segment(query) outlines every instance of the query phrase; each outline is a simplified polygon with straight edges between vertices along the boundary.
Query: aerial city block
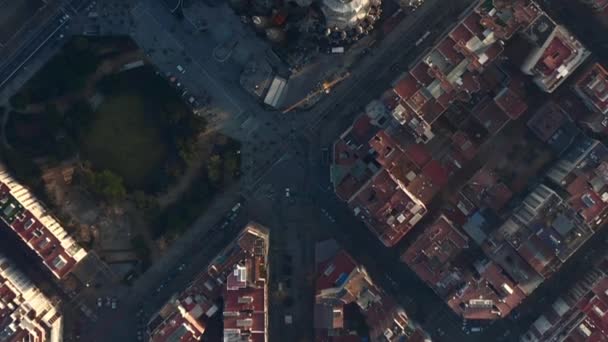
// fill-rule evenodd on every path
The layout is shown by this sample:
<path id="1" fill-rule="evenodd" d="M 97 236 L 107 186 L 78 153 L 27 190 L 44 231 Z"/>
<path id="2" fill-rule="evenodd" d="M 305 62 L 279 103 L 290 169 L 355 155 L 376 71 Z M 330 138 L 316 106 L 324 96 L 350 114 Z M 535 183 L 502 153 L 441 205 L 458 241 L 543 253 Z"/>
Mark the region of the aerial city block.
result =
<path id="1" fill-rule="evenodd" d="M 0 342 L 608 342 L 608 0 L 0 0 Z"/>

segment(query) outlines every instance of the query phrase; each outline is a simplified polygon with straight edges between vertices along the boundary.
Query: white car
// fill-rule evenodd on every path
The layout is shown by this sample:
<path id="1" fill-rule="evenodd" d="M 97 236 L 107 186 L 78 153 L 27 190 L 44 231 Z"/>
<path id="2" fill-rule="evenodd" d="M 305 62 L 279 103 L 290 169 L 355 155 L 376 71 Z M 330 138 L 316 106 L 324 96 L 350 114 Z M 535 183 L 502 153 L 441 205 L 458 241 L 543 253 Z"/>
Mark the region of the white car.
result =
<path id="1" fill-rule="evenodd" d="M 290 188 L 285 188 L 285 197 L 288 198 L 290 197 Z"/>
<path id="2" fill-rule="evenodd" d="M 103 305 L 103 299 L 100 297 L 98 297 L 97 300 L 97 305 L 98 307 L 102 307 Z"/>
<path id="3" fill-rule="evenodd" d="M 176 67 L 179 72 L 183 74 L 185 73 L 185 69 L 180 65 L 176 65 L 178 66 Z"/>

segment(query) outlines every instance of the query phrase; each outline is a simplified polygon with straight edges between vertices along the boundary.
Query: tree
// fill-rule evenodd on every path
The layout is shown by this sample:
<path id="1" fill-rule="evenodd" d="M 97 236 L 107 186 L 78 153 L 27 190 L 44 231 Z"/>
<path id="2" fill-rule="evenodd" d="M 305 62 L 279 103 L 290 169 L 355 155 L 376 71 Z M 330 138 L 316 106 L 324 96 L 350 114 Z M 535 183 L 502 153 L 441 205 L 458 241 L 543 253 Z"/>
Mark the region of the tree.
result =
<path id="1" fill-rule="evenodd" d="M 202 132 L 206 129 L 207 123 L 207 122 L 203 117 L 196 115 L 190 115 L 190 121 L 189 127 L 191 127 L 193 131 L 193 133 L 198 133 Z"/>
<path id="2" fill-rule="evenodd" d="M 109 202 L 114 202 L 126 197 L 126 191 L 123 184 L 123 181 L 121 177 L 108 170 L 105 170 L 95 174 L 92 170 L 88 176 L 88 181 L 91 191 Z"/>
<path id="3" fill-rule="evenodd" d="M 214 185 L 219 185 L 221 181 L 222 175 L 222 158 L 218 155 L 212 155 L 209 160 L 207 167 L 207 174 L 210 182 Z"/>
<path id="4" fill-rule="evenodd" d="M 133 194 L 133 199 L 137 208 L 140 209 L 144 209 L 144 211 L 150 209 L 154 209 L 154 210 L 158 209 L 158 204 L 155 198 L 146 194 L 146 193 L 140 190 L 136 190 Z"/>
<path id="5" fill-rule="evenodd" d="M 138 258 L 142 263 L 144 270 L 149 266 L 150 260 L 151 252 L 143 236 L 141 235 L 136 235 L 131 239 L 131 243 L 132 247 Z"/>
<path id="6" fill-rule="evenodd" d="M 228 173 L 231 177 L 233 176 L 239 171 L 240 161 L 238 155 L 235 153 L 229 153 L 225 158 L 224 165 L 227 175 Z"/>
<path id="7" fill-rule="evenodd" d="M 183 162 L 184 162 L 188 163 L 193 160 L 195 154 L 194 149 L 194 144 L 187 139 L 183 139 L 177 142 L 178 153 L 180 158 Z"/>
<path id="8" fill-rule="evenodd" d="M 82 140 L 82 135 L 95 119 L 95 114 L 87 101 L 76 101 L 61 117 L 61 127 L 67 134 L 74 143 L 76 143 Z"/>
<path id="9" fill-rule="evenodd" d="M 7 164 L 8 168 L 10 169 L 17 179 L 34 188 L 42 184 L 41 172 L 37 165 L 30 159 L 17 151 L 4 147 L 2 155 Z"/>
<path id="10" fill-rule="evenodd" d="M 52 103 L 47 103 L 45 107 L 46 116 L 50 131 L 57 134 L 57 131 L 63 127 L 64 119 L 64 115 L 58 110 L 56 105 Z"/>
<path id="11" fill-rule="evenodd" d="M 76 153 L 78 149 L 77 145 L 73 139 L 68 135 L 66 135 L 56 140 L 56 146 L 54 156 L 57 160 L 64 160 L 71 157 Z"/>

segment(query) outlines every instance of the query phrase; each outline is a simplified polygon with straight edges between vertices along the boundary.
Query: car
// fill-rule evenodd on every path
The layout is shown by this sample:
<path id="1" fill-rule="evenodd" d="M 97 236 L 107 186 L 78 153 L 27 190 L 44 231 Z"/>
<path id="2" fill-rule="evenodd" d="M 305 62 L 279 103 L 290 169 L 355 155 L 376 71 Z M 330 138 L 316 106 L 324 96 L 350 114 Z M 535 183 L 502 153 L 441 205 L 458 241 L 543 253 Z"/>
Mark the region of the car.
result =
<path id="1" fill-rule="evenodd" d="M 111 299 L 108 295 L 106 298 L 106 303 L 105 305 L 109 307 L 111 304 Z"/>
<path id="2" fill-rule="evenodd" d="M 178 268 L 179 271 L 181 271 L 185 269 L 186 265 L 185 263 L 182 263 Z"/>
<path id="3" fill-rule="evenodd" d="M 111 307 L 114 311 L 117 307 L 117 302 L 115 298 L 113 300 L 112 298 Z"/>
<path id="4" fill-rule="evenodd" d="M 285 197 L 288 198 L 290 197 L 290 188 L 285 188 Z"/>
<path id="5" fill-rule="evenodd" d="M 231 210 L 234 214 L 235 213 L 241 208 L 241 203 L 239 202 L 237 202 L 233 207 Z"/>
<path id="6" fill-rule="evenodd" d="M 185 70 L 181 65 L 177 65 L 177 67 L 176 67 L 179 72 L 183 74 L 185 74 Z"/>
<path id="7" fill-rule="evenodd" d="M 98 297 L 97 300 L 97 305 L 98 307 L 102 307 L 103 305 L 103 299 L 100 297 Z"/>

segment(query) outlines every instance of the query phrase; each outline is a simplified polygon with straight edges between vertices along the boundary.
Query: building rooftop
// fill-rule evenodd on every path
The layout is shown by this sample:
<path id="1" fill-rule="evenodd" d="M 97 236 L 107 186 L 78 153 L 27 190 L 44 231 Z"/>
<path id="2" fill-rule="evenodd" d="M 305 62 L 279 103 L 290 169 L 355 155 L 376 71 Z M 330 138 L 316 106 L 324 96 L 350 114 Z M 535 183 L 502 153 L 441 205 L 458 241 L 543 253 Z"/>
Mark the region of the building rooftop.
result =
<path id="1" fill-rule="evenodd" d="M 495 134 L 499 131 L 509 122 L 509 118 L 505 112 L 498 106 L 496 102 L 488 99 L 480 103 L 473 108 L 472 114 L 482 125 L 491 135 Z"/>
<path id="2" fill-rule="evenodd" d="M 597 111 L 605 115 L 608 115 L 608 71 L 600 63 L 595 63 L 589 67 L 577 81 L 574 87 L 575 91 L 583 100 L 586 105 L 592 110 Z"/>
<path id="3" fill-rule="evenodd" d="M 485 260 L 481 260 L 476 262 L 474 266 L 475 271 L 467 276 L 461 287 L 448 298 L 448 305 L 457 313 L 466 319 L 483 320 L 496 319 L 507 316 L 510 312 L 522 302 L 526 295 L 505 273 L 499 265 L 491 261 Z"/>
<path id="4" fill-rule="evenodd" d="M 528 107 L 526 103 L 513 89 L 513 82 L 511 85 L 502 89 L 498 93 L 494 98 L 494 101 L 499 108 L 512 120 L 516 120 L 518 118 L 526 111 Z"/>
<path id="5" fill-rule="evenodd" d="M 179 341 L 199 341 L 205 332 L 208 319 L 220 311 L 219 298 L 223 298 L 223 331 L 224 339 L 240 341 L 247 336 L 252 342 L 267 341 L 268 311 L 268 293 L 266 278 L 266 270 L 268 250 L 268 229 L 254 223 L 249 223 L 239 234 L 209 265 L 206 271 L 197 275 L 189 286 L 170 300 L 148 323 L 148 328 L 152 342 Z"/>
<path id="6" fill-rule="evenodd" d="M 605 314 L 608 310 L 608 277 L 604 269 L 595 264 L 573 287 L 556 299 L 554 303 L 540 316 L 534 322 L 525 334 L 520 337 L 520 342 L 535 342 L 555 340 L 578 342 L 583 341 L 601 342 L 608 339 L 608 318 Z"/>
<path id="7" fill-rule="evenodd" d="M 57 307 L 23 274 L 4 256 L 0 254 L 0 341 L 28 341 L 51 342 L 61 342 L 63 338 L 63 318 Z"/>
<path id="8" fill-rule="evenodd" d="M 344 139 L 352 135 L 353 125 L 334 145 L 334 162 L 331 167 L 331 175 L 336 194 L 350 206 L 356 216 L 360 217 L 385 245 L 391 246 L 398 242 L 426 213 L 426 207 L 448 180 L 448 171 L 437 161 L 432 159 L 430 153 L 424 145 L 414 143 L 410 138 L 398 136 L 385 129 L 375 131 L 369 140 L 358 145 Z"/>
<path id="9" fill-rule="evenodd" d="M 586 225 L 594 229 L 604 222 L 608 204 L 608 189 L 607 185 L 608 177 L 608 149 L 601 142 L 586 138 L 577 139 L 566 152 L 547 172 L 547 178 L 567 192 L 569 204 L 583 220 Z"/>
<path id="10" fill-rule="evenodd" d="M 0 217 L 4 223 L 14 231 L 24 243 L 38 255 L 46 267 L 58 278 L 62 278 L 67 274 L 72 271 L 76 264 L 86 256 L 87 252 L 79 246 L 47 209 L 34 196 L 31 192 L 16 181 L 2 165 L 0 165 Z"/>
<path id="11" fill-rule="evenodd" d="M 570 121 L 568 114 L 558 105 L 553 102 L 548 102 L 539 109 L 534 114 L 527 124 L 531 131 L 543 142 L 549 142 L 549 140 L 555 136 L 558 131 L 566 122 Z"/>
<path id="12" fill-rule="evenodd" d="M 318 266 L 320 273 L 317 275 L 315 288 L 319 291 L 331 288 L 338 286 L 342 286 L 348 275 L 350 275 L 357 266 L 357 264 L 353 258 L 345 251 L 341 250 L 334 258 Z"/>
<path id="13" fill-rule="evenodd" d="M 484 248 L 490 254 L 501 248 L 503 243 L 508 243 L 537 273 L 546 278 L 552 274 L 586 241 L 593 235 L 593 231 L 584 225 L 569 205 L 555 192 L 544 185 L 540 185 L 527 195 L 522 202 L 492 236 L 488 243 Z"/>
<path id="14" fill-rule="evenodd" d="M 333 255 L 325 255 L 325 252 L 315 254 L 324 254 L 326 258 L 317 261 L 317 271 L 315 305 L 315 319 L 316 341 L 342 341 L 344 336 L 349 341 L 354 332 L 345 329 L 343 310 L 345 305 L 354 304 L 365 317 L 372 341 L 389 341 L 394 342 L 401 341 L 405 338 L 429 337 L 416 323 L 409 318 L 404 310 L 397 305 L 396 301 L 375 284 L 365 269 L 343 250 L 339 249 Z M 317 248 L 321 248 L 318 244 Z"/>
<path id="15" fill-rule="evenodd" d="M 356 119 L 351 127 L 349 127 L 333 145 L 333 160 L 330 169 L 330 175 L 334 190 L 340 199 L 344 201 L 349 201 L 371 178 L 379 169 L 379 165 L 370 153 L 370 148 L 369 141 L 376 133 L 380 128 L 374 125 L 370 116 L 366 114 L 362 114 Z"/>
<path id="16" fill-rule="evenodd" d="M 361 219 L 376 236 L 387 246 L 392 246 L 396 243 L 411 230 L 414 225 L 419 222 L 426 213 L 426 208 L 418 201 L 412 198 L 399 188 L 398 184 L 394 181 L 386 170 L 383 169 L 375 175 L 367 185 L 363 187 L 349 203 L 355 215 Z"/>
<path id="17" fill-rule="evenodd" d="M 503 51 L 501 40 L 509 40 L 514 33 L 527 27 L 541 12 L 534 2 L 518 1 L 513 3 L 501 2 L 496 8 L 489 2 L 483 2 L 465 17 L 425 56 L 406 73 L 396 80 L 393 86 L 396 94 L 402 99 L 401 104 L 393 110 L 393 115 L 397 121 L 408 127 L 423 141 L 427 141 L 432 136 L 428 128 L 456 100 L 467 102 L 471 100 L 471 96 L 481 90 L 479 76 Z M 528 107 L 510 87 L 505 87 L 495 95 L 495 103 L 511 118 L 516 120 Z"/>
<path id="18" fill-rule="evenodd" d="M 571 74 L 586 60 L 590 53 L 575 37 L 562 26 L 558 25 L 550 18 L 545 13 L 535 21 L 526 32 L 529 39 L 535 44 L 535 48 L 530 54 L 522 66 L 522 71 L 527 74 L 534 76 L 534 82 L 545 92 L 553 92 Z"/>
<path id="19" fill-rule="evenodd" d="M 432 159 L 430 154 L 424 146 L 419 144 L 412 144 L 404 146 L 391 137 L 386 131 L 379 131 L 370 141 L 370 145 L 376 153 L 376 161 L 386 169 L 390 176 L 399 186 L 404 191 L 415 200 L 423 205 L 427 205 L 430 201 L 447 182 L 448 174 L 438 161 Z"/>
<path id="20" fill-rule="evenodd" d="M 508 315 L 527 295 L 517 284 L 503 269 L 500 265 L 492 261 L 484 260 L 477 260 L 472 267 L 467 252 L 469 246 L 467 237 L 456 226 L 452 220 L 443 215 L 427 228 L 406 251 L 400 259 L 405 263 L 441 297 L 445 300 L 452 310 L 466 319 L 494 319 Z"/>
<path id="21" fill-rule="evenodd" d="M 454 283 L 458 278 L 455 272 L 457 266 L 454 262 L 463 250 L 468 248 L 468 238 L 463 234 L 457 230 L 452 221 L 443 215 L 429 226 L 401 256 L 401 260 L 407 264 L 416 274 L 440 295 L 445 295 L 453 289 Z"/>
<path id="22" fill-rule="evenodd" d="M 484 167 L 478 170 L 475 174 L 462 188 L 459 193 L 459 202 L 463 202 L 470 201 L 478 209 L 490 208 L 497 213 L 508 203 L 513 196 L 512 192 L 507 185 L 501 182 L 500 178 L 495 171 Z"/>

